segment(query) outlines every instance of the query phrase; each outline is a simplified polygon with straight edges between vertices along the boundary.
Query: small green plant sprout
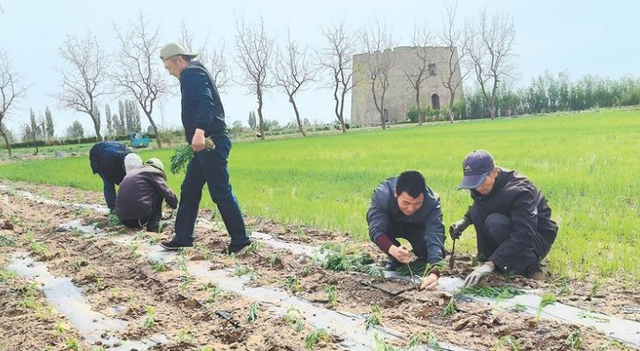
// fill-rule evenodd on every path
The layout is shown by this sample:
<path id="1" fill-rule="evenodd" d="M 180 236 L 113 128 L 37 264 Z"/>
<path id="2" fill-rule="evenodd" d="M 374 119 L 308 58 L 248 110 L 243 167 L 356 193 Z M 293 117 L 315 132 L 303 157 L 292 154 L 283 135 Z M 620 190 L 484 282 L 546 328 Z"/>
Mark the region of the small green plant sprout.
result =
<path id="1" fill-rule="evenodd" d="M 187 247 L 182 247 L 178 249 L 178 255 L 182 257 L 186 257 L 187 256 L 189 252 L 189 248 Z"/>
<path id="2" fill-rule="evenodd" d="M 246 267 L 239 263 L 236 265 L 236 269 L 234 273 L 236 276 L 241 277 L 247 275 L 251 281 L 255 280 L 259 275 L 256 271 L 249 267 Z"/>
<path id="3" fill-rule="evenodd" d="M 95 284 L 96 288 L 100 291 L 104 290 L 106 287 L 105 283 L 104 282 L 103 278 L 97 276 Z"/>
<path id="4" fill-rule="evenodd" d="M 298 278 L 295 275 L 286 277 L 284 284 L 286 287 L 291 293 L 296 294 L 301 290 L 301 284 L 299 278 Z"/>
<path id="5" fill-rule="evenodd" d="M 228 293 L 223 290 L 216 284 L 213 284 L 209 283 L 207 284 L 203 284 L 204 289 L 200 289 L 206 291 L 209 293 L 209 297 L 207 301 L 210 303 L 215 303 L 219 299 L 228 297 Z"/>
<path id="6" fill-rule="evenodd" d="M 183 280 L 180 286 L 181 289 L 184 290 L 190 286 L 195 280 L 195 279 L 191 274 L 187 273 L 182 277 Z"/>
<path id="7" fill-rule="evenodd" d="M 63 322 L 57 322 L 54 326 L 54 333 L 59 336 L 60 336 L 66 333 L 66 329 L 67 330 Z"/>
<path id="8" fill-rule="evenodd" d="M 527 308 L 524 304 L 518 303 L 516 303 L 516 304 L 512 306 L 510 310 L 513 312 L 518 313 L 524 312 L 528 309 Z"/>
<path id="9" fill-rule="evenodd" d="M 404 349 L 400 347 L 396 347 L 392 345 L 389 344 L 385 339 L 381 337 L 376 333 L 374 336 L 375 342 L 375 351 L 404 351 Z"/>
<path id="10" fill-rule="evenodd" d="M 374 262 L 368 254 L 363 253 L 355 247 L 352 247 L 347 244 L 339 244 L 328 242 L 321 246 L 320 253 L 324 258 L 321 263 L 322 268 L 337 271 L 353 272 L 354 271 L 363 271 L 363 267 Z"/>
<path id="11" fill-rule="evenodd" d="M 379 267 L 376 267 L 368 265 L 364 267 L 363 272 L 368 275 L 374 279 L 384 280 L 385 278 L 385 274 L 383 269 Z"/>
<path id="12" fill-rule="evenodd" d="M 247 320 L 251 322 L 256 321 L 259 316 L 259 312 L 260 306 L 259 302 L 255 302 L 250 305 L 249 312 L 247 319 Z"/>
<path id="13" fill-rule="evenodd" d="M 297 309 L 293 307 L 289 307 L 286 314 L 285 319 L 286 324 L 292 327 L 296 333 L 298 333 L 302 331 L 304 327 L 301 314 Z"/>
<path id="14" fill-rule="evenodd" d="M 212 257 L 212 253 L 203 246 L 199 245 L 195 245 L 194 248 L 200 255 L 205 260 L 210 260 Z"/>
<path id="15" fill-rule="evenodd" d="M 15 279 L 16 275 L 16 273 L 17 272 L 4 269 L 2 270 L 0 270 L 0 283 L 5 282 L 11 281 L 11 280 Z"/>
<path id="16" fill-rule="evenodd" d="M 501 350 L 503 346 L 505 346 L 512 351 L 520 351 L 520 347 L 518 342 L 513 336 L 509 335 L 505 335 L 498 339 L 498 340 L 492 349 L 492 351 L 497 351 Z"/>
<path id="17" fill-rule="evenodd" d="M 162 259 L 153 264 L 152 270 L 153 268 L 154 272 L 163 272 L 167 270 L 166 264 L 164 262 Z"/>
<path id="18" fill-rule="evenodd" d="M 67 338 L 66 340 L 67 348 L 71 350 L 78 351 L 80 350 L 80 344 L 77 339 L 71 338 Z"/>
<path id="19" fill-rule="evenodd" d="M 108 227 L 112 227 L 117 226 L 121 224 L 121 222 L 115 212 L 110 212 L 109 216 L 108 217 L 108 221 L 107 225 Z"/>
<path id="20" fill-rule="evenodd" d="M 0 247 L 15 247 L 16 245 L 15 241 L 3 235 L 0 235 Z"/>
<path id="21" fill-rule="evenodd" d="M 454 296 L 452 296 L 449 301 L 445 307 L 443 311 L 443 314 L 446 316 L 451 316 L 455 314 L 456 314 L 457 310 L 456 309 L 456 301 Z"/>
<path id="22" fill-rule="evenodd" d="M 435 335 L 432 331 L 426 332 L 428 331 L 423 331 L 413 335 L 410 339 L 408 344 L 406 348 L 410 350 L 422 344 L 426 344 L 432 349 L 436 351 L 440 351 L 441 349 L 439 344 Z"/>
<path id="23" fill-rule="evenodd" d="M 327 284 L 326 283 L 323 287 L 324 292 L 326 293 L 327 299 L 331 304 L 334 308 L 337 307 L 338 303 L 338 298 L 337 289 L 335 285 Z"/>
<path id="24" fill-rule="evenodd" d="M 376 304 L 375 303 L 371 304 L 371 306 L 372 311 L 366 319 L 365 321 L 366 329 L 367 330 L 374 327 L 381 325 L 382 315 L 380 307 Z"/>
<path id="25" fill-rule="evenodd" d="M 322 328 L 319 328 L 312 332 L 311 332 L 305 336 L 305 347 L 308 349 L 313 349 L 315 345 L 319 343 L 320 342 L 328 342 L 329 340 L 329 336 L 326 330 Z"/>
<path id="26" fill-rule="evenodd" d="M 269 264 L 272 268 L 282 263 L 281 254 L 280 252 L 277 252 L 270 254 L 266 259 Z"/>
<path id="27" fill-rule="evenodd" d="M 597 351 L 621 350 L 627 350 L 627 347 L 626 347 L 621 343 L 617 341 L 610 341 L 603 344 L 598 347 Z"/>
<path id="28" fill-rule="evenodd" d="M 577 328 L 572 330 L 570 334 L 568 336 L 565 342 L 565 345 L 569 346 L 572 350 L 578 350 L 582 348 L 581 331 Z"/>
<path id="29" fill-rule="evenodd" d="M 569 284 L 570 284 L 570 279 L 566 276 L 561 276 L 553 281 L 551 284 L 560 289 L 558 293 L 559 296 L 571 295 L 572 291 Z"/>
<path id="30" fill-rule="evenodd" d="M 176 260 L 178 264 L 178 270 L 182 272 L 187 273 L 188 271 L 188 267 L 186 258 L 183 256 L 179 256 Z"/>
<path id="31" fill-rule="evenodd" d="M 178 333 L 176 339 L 176 343 L 179 344 L 187 343 L 187 344 L 191 343 L 192 339 L 192 338 L 188 329 L 189 328 L 182 328 Z"/>
<path id="32" fill-rule="evenodd" d="M 209 346 L 206 346 L 202 348 L 201 351 L 214 351 L 214 349 L 213 348 Z"/>
<path id="33" fill-rule="evenodd" d="M 545 293 L 542 297 L 538 307 L 535 320 L 537 325 L 538 322 L 539 324 L 541 314 L 544 308 L 553 304 L 557 301 L 556 296 L 550 293 Z"/>
<path id="34" fill-rule="evenodd" d="M 455 295 L 468 295 L 484 297 L 493 298 L 495 299 L 499 297 L 503 299 L 510 299 L 516 296 L 525 293 L 521 290 L 516 288 L 505 286 L 498 287 L 486 286 L 476 286 L 460 289 Z"/>
<path id="35" fill-rule="evenodd" d="M 151 306 L 146 306 L 145 309 L 146 313 L 142 326 L 144 328 L 150 328 L 154 326 L 155 324 L 155 318 L 154 320 L 155 311 L 153 307 Z"/>
<path id="36" fill-rule="evenodd" d="M 262 247 L 262 243 L 261 243 L 257 241 L 252 241 L 251 244 L 250 244 L 243 249 L 242 250 L 240 254 L 241 255 L 245 256 L 251 253 L 256 253 L 260 251 Z"/>

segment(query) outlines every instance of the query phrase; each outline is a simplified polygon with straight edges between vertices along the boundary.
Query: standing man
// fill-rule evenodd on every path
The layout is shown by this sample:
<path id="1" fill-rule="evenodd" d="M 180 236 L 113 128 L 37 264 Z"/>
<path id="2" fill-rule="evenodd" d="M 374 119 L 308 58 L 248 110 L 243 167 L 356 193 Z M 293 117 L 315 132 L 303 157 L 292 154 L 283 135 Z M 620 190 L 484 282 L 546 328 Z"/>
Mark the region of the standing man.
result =
<path id="1" fill-rule="evenodd" d="M 139 228 L 146 227 L 146 230 L 152 232 L 158 232 L 163 229 L 160 223 L 163 200 L 173 209 L 177 208 L 178 203 L 178 199 L 175 193 L 170 189 L 166 183 L 166 176 L 163 163 L 158 158 L 151 158 L 142 166 L 127 173 L 120 186 L 116 203 L 116 212 L 119 219 L 124 225 L 130 228 Z"/>
<path id="2" fill-rule="evenodd" d="M 125 145 L 112 141 L 106 141 L 95 144 L 91 149 L 89 154 L 91 167 L 94 174 L 99 174 L 104 183 L 103 190 L 106 202 L 110 210 L 115 211 L 117 194 L 116 196 L 115 186 L 120 184 L 128 171 L 141 166 L 142 162 L 141 158 L 130 150 Z"/>
<path id="3" fill-rule="evenodd" d="M 399 265 L 411 263 L 410 252 L 398 242 L 397 238 L 403 238 L 409 241 L 417 257 L 431 264 L 438 263 L 444 259 L 444 226 L 439 197 L 433 190 L 426 186 L 423 176 L 417 171 L 405 171 L 400 176 L 387 179 L 376 188 L 367 215 L 370 238 L 382 251 L 389 255 L 390 259 L 386 266 L 386 270 L 395 270 Z M 440 272 L 434 267 L 422 284 L 422 288 L 435 289 Z"/>
<path id="4" fill-rule="evenodd" d="M 198 54 L 188 52 L 178 44 L 170 43 L 161 48 L 160 56 L 168 72 L 180 80 L 182 115 L 182 122 L 185 129 L 186 139 L 194 151 L 194 158 L 188 163 L 186 175 L 181 187 L 180 201 L 175 226 L 175 235 L 172 240 L 160 243 L 166 250 L 176 250 L 182 247 L 190 247 L 193 243 L 193 233 L 204 185 L 208 185 L 209 193 L 220 213 L 231 238 L 231 243 L 222 252 L 228 254 L 238 252 L 251 243 L 246 233 L 245 225 L 238 202 L 232 192 L 227 167 L 227 160 L 232 145 L 226 131 L 224 110 L 216 87 L 210 74 L 202 64 L 193 60 Z M 209 137 L 214 143 L 214 147 L 205 149 L 205 141 Z"/>
<path id="5" fill-rule="evenodd" d="M 544 278 L 539 265 L 541 261 L 548 253 L 555 240 L 558 227 L 551 217 L 551 210 L 542 194 L 531 181 L 519 173 L 496 166 L 492 155 L 484 150 L 476 150 L 467 155 L 463 163 L 464 176 L 459 189 L 469 189 L 474 202 L 463 218 L 449 227 L 451 238 L 457 239 L 470 224 L 474 225 L 477 237 L 478 259 L 484 263 L 473 271 L 465 280 L 465 287 L 475 286 L 483 277 L 496 270 L 502 273 L 516 273 L 532 279 L 540 280 Z"/>

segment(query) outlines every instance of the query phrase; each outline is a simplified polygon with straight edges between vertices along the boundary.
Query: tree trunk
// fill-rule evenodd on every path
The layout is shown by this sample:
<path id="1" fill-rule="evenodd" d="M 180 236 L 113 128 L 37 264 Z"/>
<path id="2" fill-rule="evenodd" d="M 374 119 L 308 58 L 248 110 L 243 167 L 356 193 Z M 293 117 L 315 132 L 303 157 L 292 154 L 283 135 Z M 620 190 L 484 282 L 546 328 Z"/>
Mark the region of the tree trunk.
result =
<path id="1" fill-rule="evenodd" d="M 340 110 L 339 119 L 341 123 L 342 130 L 343 134 L 347 132 L 346 125 L 344 121 L 343 113 L 344 111 L 344 104 L 345 98 L 347 91 L 347 87 L 344 87 L 344 88 L 341 95 L 341 99 Z"/>
<path id="2" fill-rule="evenodd" d="M 384 130 L 386 129 L 386 125 L 384 117 L 383 108 L 378 104 L 377 97 L 375 91 L 375 82 L 377 81 L 373 80 L 371 84 L 371 91 L 374 103 L 375 106 L 380 115 L 382 129 Z"/>
<path id="3" fill-rule="evenodd" d="M 292 95 L 290 95 L 289 98 L 289 100 L 293 107 L 298 125 L 300 133 L 304 136 L 302 137 L 306 137 L 306 134 L 303 128 L 298 109 L 294 99 Z"/>
<path id="4" fill-rule="evenodd" d="M 450 95 L 449 112 L 449 119 L 450 123 L 454 123 L 454 113 L 453 109 L 455 96 L 455 92 L 453 91 L 452 90 Z"/>
<path id="5" fill-rule="evenodd" d="M 94 123 L 94 128 L 96 135 L 96 137 L 98 141 L 102 141 L 103 140 L 100 132 L 100 128 L 99 123 L 97 123 L 95 118 L 92 116 L 91 116 Z"/>
<path id="6" fill-rule="evenodd" d="M 161 149 L 162 149 L 162 145 L 160 133 L 158 128 L 156 124 L 149 114 L 145 111 L 145 115 L 147 116 L 150 123 L 153 129 L 156 136 L 156 140 L 158 148 Z"/>
<path id="7" fill-rule="evenodd" d="M 258 93 L 258 114 L 260 126 L 261 139 L 263 140 L 267 139 L 265 134 L 263 118 L 262 109 L 263 106 L 262 93 L 260 90 Z"/>
<path id="8" fill-rule="evenodd" d="M 12 156 L 12 150 L 11 145 L 5 132 L 3 131 L 1 131 L 0 134 L 0 136 L 2 136 L 5 142 L 6 147 L 7 147 L 8 152 L 10 159 Z"/>

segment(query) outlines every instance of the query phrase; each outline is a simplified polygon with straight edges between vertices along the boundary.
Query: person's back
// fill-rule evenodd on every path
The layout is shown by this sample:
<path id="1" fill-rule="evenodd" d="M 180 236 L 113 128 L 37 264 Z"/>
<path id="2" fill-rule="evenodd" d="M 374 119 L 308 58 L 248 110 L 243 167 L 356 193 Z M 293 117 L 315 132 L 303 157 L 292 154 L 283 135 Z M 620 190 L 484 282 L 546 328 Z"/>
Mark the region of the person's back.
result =
<path id="1" fill-rule="evenodd" d="M 103 175 L 110 183 L 119 184 L 125 176 L 124 159 L 131 151 L 127 149 L 125 145 L 111 141 L 97 143 L 90 149 L 90 163 L 93 173 Z"/>
<path id="2" fill-rule="evenodd" d="M 182 110 L 182 122 L 185 129 L 185 135 L 187 142 L 191 142 L 196 128 L 201 129 L 205 132 L 205 137 L 226 133 L 225 112 L 219 95 L 213 79 L 208 71 L 200 62 L 192 61 L 182 72 L 180 76 L 180 84 L 182 96 L 181 102 Z"/>

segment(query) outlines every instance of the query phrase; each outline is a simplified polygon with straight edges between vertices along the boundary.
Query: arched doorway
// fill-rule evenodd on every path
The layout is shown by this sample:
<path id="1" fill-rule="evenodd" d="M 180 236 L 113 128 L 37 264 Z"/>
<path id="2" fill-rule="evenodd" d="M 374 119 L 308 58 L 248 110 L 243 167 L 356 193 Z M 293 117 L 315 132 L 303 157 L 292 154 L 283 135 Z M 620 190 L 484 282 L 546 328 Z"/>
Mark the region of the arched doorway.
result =
<path id="1" fill-rule="evenodd" d="M 440 102 L 439 95 L 435 93 L 431 96 L 432 107 L 433 109 L 438 110 L 440 109 Z"/>

